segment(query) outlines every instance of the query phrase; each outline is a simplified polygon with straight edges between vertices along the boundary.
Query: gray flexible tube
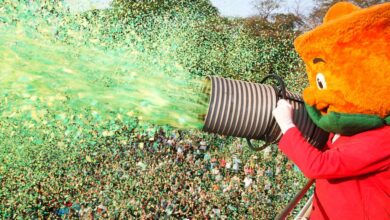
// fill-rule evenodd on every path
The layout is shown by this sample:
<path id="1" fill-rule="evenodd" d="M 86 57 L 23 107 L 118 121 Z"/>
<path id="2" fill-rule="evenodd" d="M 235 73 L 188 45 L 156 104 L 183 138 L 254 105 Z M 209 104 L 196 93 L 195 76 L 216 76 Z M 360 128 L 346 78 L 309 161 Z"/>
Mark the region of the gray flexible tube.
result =
<path id="1" fill-rule="evenodd" d="M 274 143 L 279 141 L 282 135 L 279 127 L 273 117 L 272 112 L 276 105 L 279 98 L 274 87 L 269 85 L 222 78 L 213 76 L 214 77 L 208 77 L 209 89 L 205 90 L 209 95 L 209 105 L 207 114 L 205 117 L 203 131 L 222 135 L 246 138 L 266 141 L 268 143 Z M 329 134 L 318 127 L 312 122 L 307 113 L 302 99 L 300 96 L 287 91 L 286 98 L 294 107 L 294 122 L 305 138 L 315 147 L 320 148 L 325 145 Z"/>

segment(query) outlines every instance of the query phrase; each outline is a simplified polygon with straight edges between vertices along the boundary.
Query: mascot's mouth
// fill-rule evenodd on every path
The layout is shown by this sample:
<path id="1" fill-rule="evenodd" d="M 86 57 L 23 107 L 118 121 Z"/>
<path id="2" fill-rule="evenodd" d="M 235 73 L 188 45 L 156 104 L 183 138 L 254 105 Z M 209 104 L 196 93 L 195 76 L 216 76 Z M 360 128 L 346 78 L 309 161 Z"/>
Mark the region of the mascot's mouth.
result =
<path id="1" fill-rule="evenodd" d="M 328 112 L 329 106 L 331 105 L 324 103 L 317 103 L 315 107 L 316 107 L 316 108 L 321 114 L 322 115 L 326 115 Z"/>

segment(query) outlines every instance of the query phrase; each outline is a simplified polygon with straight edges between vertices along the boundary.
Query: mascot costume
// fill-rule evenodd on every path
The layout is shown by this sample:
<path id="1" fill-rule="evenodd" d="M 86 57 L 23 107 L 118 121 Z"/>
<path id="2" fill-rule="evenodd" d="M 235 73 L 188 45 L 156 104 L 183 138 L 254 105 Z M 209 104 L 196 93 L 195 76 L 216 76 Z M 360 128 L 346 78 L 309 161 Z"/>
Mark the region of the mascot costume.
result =
<path id="1" fill-rule="evenodd" d="M 330 137 L 325 147 L 321 150 L 316 149 L 305 140 L 292 122 L 293 108 L 284 100 L 280 100 L 273 114 L 281 129 L 284 134 L 279 144 L 279 149 L 300 168 L 306 177 L 316 179 L 316 184 L 312 209 L 310 219 L 380 219 L 390 219 L 390 61 L 390 3 L 385 3 L 362 9 L 348 2 L 340 2 L 331 7 L 324 18 L 322 25 L 298 37 L 294 43 L 296 49 L 306 65 L 309 82 L 309 87 L 304 90 L 303 96 L 309 115 L 316 125 L 331 133 Z"/>

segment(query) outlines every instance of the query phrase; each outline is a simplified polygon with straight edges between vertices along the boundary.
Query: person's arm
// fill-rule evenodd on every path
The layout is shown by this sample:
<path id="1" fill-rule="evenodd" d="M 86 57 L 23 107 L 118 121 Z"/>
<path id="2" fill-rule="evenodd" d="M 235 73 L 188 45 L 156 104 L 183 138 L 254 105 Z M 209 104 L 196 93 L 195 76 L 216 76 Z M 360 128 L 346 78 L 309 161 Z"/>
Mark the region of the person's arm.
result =
<path id="1" fill-rule="evenodd" d="M 330 149 L 323 152 L 317 149 L 308 143 L 296 127 L 291 127 L 286 130 L 279 144 L 279 149 L 300 168 L 304 175 L 309 178 L 324 179 L 349 177 L 356 176 L 380 170 L 388 169 L 390 165 L 390 132 L 382 132 L 370 131 L 356 139 L 347 143 L 342 146 Z M 289 123 L 289 117 L 292 116 L 292 107 L 282 101 L 275 110 L 274 115 L 278 124 Z M 279 108 L 280 104 L 284 108 Z"/>
<path id="2" fill-rule="evenodd" d="M 300 168 L 304 175 L 310 178 L 322 179 L 323 178 L 337 178 L 357 176 L 381 170 L 388 169 L 390 165 L 390 138 L 388 138 L 389 134 L 375 135 L 373 131 L 370 137 L 361 138 L 342 145 L 342 146 L 330 149 L 323 152 L 310 145 L 304 138 L 296 127 L 288 130 L 279 143 L 279 149 Z"/>

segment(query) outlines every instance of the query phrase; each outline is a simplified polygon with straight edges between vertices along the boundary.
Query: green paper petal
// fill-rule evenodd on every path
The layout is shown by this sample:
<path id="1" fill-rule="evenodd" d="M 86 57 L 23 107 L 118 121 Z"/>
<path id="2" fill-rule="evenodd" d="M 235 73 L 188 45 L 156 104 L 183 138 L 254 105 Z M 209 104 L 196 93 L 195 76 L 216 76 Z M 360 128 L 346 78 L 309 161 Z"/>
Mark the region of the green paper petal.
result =
<path id="1" fill-rule="evenodd" d="M 387 116 L 385 119 L 385 121 L 386 125 L 390 125 L 390 116 Z"/>

